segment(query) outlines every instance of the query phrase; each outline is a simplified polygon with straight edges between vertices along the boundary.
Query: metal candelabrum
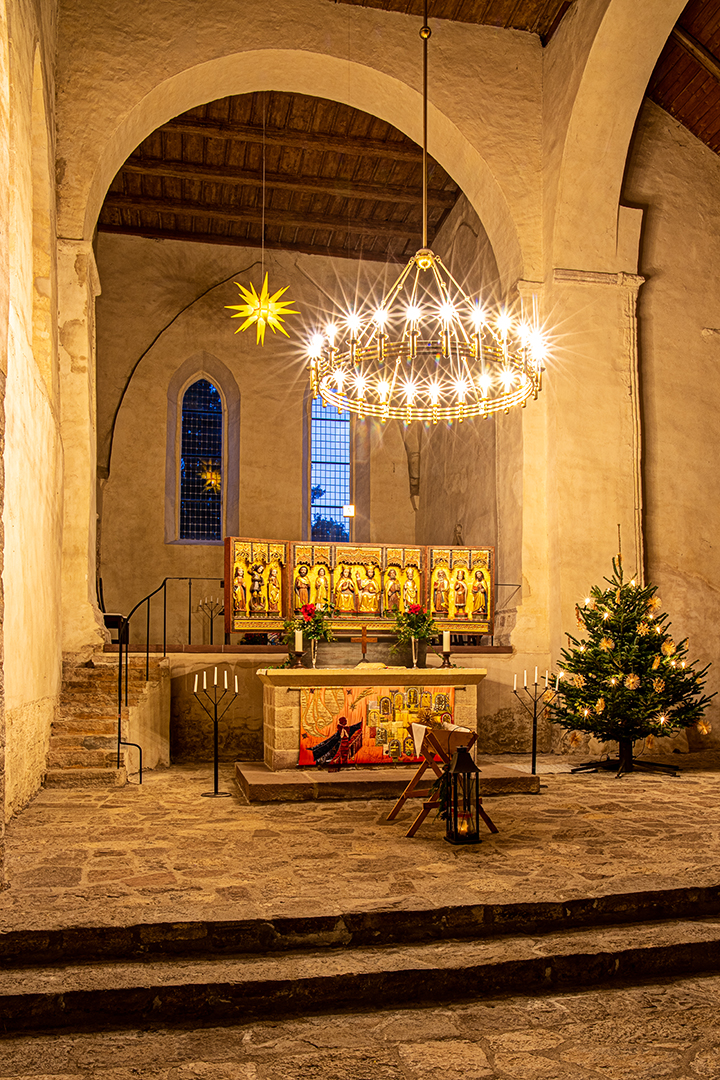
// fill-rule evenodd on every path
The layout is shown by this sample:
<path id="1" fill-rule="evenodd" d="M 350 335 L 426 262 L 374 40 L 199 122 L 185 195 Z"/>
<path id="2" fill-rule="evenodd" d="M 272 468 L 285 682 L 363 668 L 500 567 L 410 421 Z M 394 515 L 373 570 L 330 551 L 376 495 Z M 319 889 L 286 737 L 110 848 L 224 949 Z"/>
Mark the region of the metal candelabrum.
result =
<path id="1" fill-rule="evenodd" d="M 208 687 L 208 671 L 202 671 L 202 689 L 198 688 L 200 674 L 196 673 L 193 693 L 203 709 L 213 722 L 214 730 L 214 791 L 202 793 L 203 797 L 230 797 L 232 793 L 219 791 L 218 776 L 219 765 L 218 761 L 219 745 L 218 730 L 219 722 L 224 716 L 233 702 L 239 696 L 237 675 L 234 676 L 234 692 L 228 688 L 228 672 L 224 670 L 224 687 L 219 687 L 218 682 L 218 670 L 215 666 L 212 686 Z M 223 701 L 227 697 L 225 705 L 221 708 Z"/>
<path id="2" fill-rule="evenodd" d="M 546 713 L 556 696 L 557 691 L 549 687 L 546 678 L 544 687 L 540 685 L 536 675 L 535 682 L 529 686 L 525 684 L 519 691 L 515 685 L 513 690 L 514 694 L 528 714 L 532 719 L 532 736 L 531 769 L 532 775 L 536 775 L 537 740 L 537 730 L 538 720 Z"/>

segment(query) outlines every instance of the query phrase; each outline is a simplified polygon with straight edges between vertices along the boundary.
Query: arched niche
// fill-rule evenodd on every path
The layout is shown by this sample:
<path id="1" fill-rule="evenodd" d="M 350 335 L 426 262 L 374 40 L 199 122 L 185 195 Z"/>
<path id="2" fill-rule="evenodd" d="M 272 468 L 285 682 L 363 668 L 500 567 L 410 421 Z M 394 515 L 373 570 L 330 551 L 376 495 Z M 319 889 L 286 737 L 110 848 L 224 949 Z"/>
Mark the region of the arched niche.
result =
<path id="1" fill-rule="evenodd" d="M 157 128 L 186 110 L 225 96 L 265 90 L 278 90 L 328 98 L 368 112 L 392 124 L 420 144 L 422 139 L 420 94 L 401 80 L 361 64 L 314 52 L 266 49 L 223 57 L 184 71 L 160 83 L 137 104 L 108 137 L 88 189 L 82 219 L 73 226 L 86 237 L 92 237 L 103 200 L 113 178 L 135 147 Z M 448 117 L 430 103 L 428 150 L 456 181 L 480 216 L 495 254 L 502 288 L 507 291 L 523 273 L 523 256 L 520 239 L 504 193 L 484 158 Z"/>

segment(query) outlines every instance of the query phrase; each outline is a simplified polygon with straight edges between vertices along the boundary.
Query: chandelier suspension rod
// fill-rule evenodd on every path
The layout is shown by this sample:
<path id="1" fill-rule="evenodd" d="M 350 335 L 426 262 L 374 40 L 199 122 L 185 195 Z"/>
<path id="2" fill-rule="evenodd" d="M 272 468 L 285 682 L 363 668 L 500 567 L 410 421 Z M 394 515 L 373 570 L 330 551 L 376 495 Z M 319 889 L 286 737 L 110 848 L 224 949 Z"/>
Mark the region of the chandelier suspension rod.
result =
<path id="1" fill-rule="evenodd" d="M 423 218 L 422 227 L 422 247 L 426 249 L 428 245 L 427 228 L 427 110 L 428 88 L 428 41 L 432 31 L 428 25 L 428 0 L 424 0 L 424 22 L 420 32 L 423 43 L 423 145 L 422 168 L 423 174 L 422 181 L 423 201 L 422 214 Z"/>

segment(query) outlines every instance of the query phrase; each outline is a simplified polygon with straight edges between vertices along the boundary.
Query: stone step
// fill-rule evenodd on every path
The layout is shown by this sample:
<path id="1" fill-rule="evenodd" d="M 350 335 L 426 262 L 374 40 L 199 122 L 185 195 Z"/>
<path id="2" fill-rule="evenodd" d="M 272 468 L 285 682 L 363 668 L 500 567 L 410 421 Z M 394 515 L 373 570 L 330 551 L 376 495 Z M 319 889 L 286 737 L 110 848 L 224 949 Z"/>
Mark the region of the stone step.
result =
<path id="1" fill-rule="evenodd" d="M 103 768 L 111 768 L 116 763 L 116 750 L 104 749 L 87 749 L 79 747 L 59 749 L 50 749 L 48 753 L 47 762 L 48 769 Z"/>
<path id="2" fill-rule="evenodd" d="M 193 1022 L 228 1020 L 243 1021 L 257 1017 L 374 1006 L 380 1001 L 387 1006 L 419 1002 L 432 1003 L 513 993 L 545 992 L 568 987 L 720 970 L 720 919 L 698 919 L 560 931 L 554 934 L 372 946 L 197 958 L 164 958 L 8 969 L 0 972 L 0 1010 L 4 1033 L 51 1028 L 96 1027 L 174 1023 L 192 1016 Z"/>
<path id="3" fill-rule="evenodd" d="M 48 788 L 65 788 L 110 787 L 123 786 L 127 781 L 126 768 L 76 767 L 74 768 L 48 768 L 45 775 L 44 786 Z"/>
<path id="4" fill-rule="evenodd" d="M 100 734 L 93 732 L 77 732 L 73 734 L 65 734 L 61 735 L 52 733 L 50 739 L 50 751 L 81 750 L 112 750 L 116 747 L 117 733 Z"/>
<path id="5" fill-rule="evenodd" d="M 73 735 L 80 736 L 89 734 L 96 735 L 111 735 L 117 732 L 117 716 L 108 715 L 83 717 L 72 714 L 68 716 L 56 716 L 52 723 L 52 737 L 56 736 Z"/>

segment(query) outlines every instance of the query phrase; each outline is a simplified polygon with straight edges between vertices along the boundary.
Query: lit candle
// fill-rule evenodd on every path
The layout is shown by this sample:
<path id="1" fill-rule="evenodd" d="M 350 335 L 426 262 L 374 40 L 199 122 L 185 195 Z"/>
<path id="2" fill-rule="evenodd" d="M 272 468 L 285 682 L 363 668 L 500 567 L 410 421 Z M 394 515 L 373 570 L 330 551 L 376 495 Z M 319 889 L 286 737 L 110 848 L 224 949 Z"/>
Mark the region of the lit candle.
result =
<path id="1" fill-rule="evenodd" d="M 536 686 L 538 683 L 538 667 L 536 666 L 535 670 L 535 674 L 534 683 Z"/>
<path id="2" fill-rule="evenodd" d="M 525 669 L 524 674 L 524 687 L 527 687 L 527 672 Z"/>
<path id="3" fill-rule="evenodd" d="M 217 667 L 215 667 L 214 672 L 214 686 L 217 686 L 218 682 L 217 671 Z"/>
<path id="4" fill-rule="evenodd" d="M 546 668 L 545 677 L 545 687 L 547 690 L 548 686 L 548 671 Z"/>
<path id="5" fill-rule="evenodd" d="M 198 681 L 199 677 L 197 673 L 195 674 L 194 689 L 194 693 L 197 693 L 198 689 Z"/>
<path id="6" fill-rule="evenodd" d="M 515 674 L 514 677 L 514 681 L 513 690 L 516 691 L 517 689 L 517 674 Z"/>
<path id="7" fill-rule="evenodd" d="M 206 690 L 207 686 L 206 679 L 206 672 L 204 669 L 203 674 L 203 690 Z"/>
<path id="8" fill-rule="evenodd" d="M 238 677 L 236 673 L 235 678 L 235 695 L 239 694 L 238 693 Z"/>
<path id="9" fill-rule="evenodd" d="M 224 688 L 227 692 L 228 688 L 228 676 L 227 669 L 225 669 L 224 674 Z"/>
<path id="10" fill-rule="evenodd" d="M 442 648 L 443 652 L 450 652 L 450 631 L 443 631 L 442 638 Z"/>
<path id="11" fill-rule="evenodd" d="M 556 682 L 555 691 L 557 692 L 559 688 L 560 675 L 558 674 L 556 678 Z"/>
<path id="12" fill-rule="evenodd" d="M 298 630 L 296 629 L 294 634 L 295 638 L 295 652 L 300 654 L 303 650 L 303 634 L 302 630 Z"/>

